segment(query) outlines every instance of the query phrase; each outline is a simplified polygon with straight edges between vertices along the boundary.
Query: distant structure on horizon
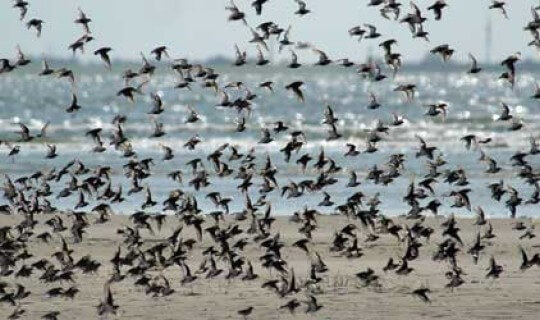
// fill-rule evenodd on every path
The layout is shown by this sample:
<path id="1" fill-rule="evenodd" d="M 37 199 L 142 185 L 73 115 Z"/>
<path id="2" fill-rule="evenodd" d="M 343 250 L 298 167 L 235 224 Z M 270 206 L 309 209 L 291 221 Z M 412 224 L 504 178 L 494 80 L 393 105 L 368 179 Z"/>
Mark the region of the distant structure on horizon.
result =
<path id="1" fill-rule="evenodd" d="M 488 13 L 485 28 L 485 53 L 484 60 L 485 58 L 485 63 L 490 64 L 492 63 L 491 52 L 492 54 L 492 27 L 491 18 L 489 14 Z"/>

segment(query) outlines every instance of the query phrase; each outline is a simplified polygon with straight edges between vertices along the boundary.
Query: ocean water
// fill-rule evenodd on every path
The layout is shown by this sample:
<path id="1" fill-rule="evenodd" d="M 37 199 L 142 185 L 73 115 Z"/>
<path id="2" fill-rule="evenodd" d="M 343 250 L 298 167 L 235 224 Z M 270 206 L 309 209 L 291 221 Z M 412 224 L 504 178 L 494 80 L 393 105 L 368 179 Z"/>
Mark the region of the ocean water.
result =
<path id="1" fill-rule="evenodd" d="M 518 190 L 525 201 L 535 189 L 516 177 L 519 168 L 510 166 L 512 153 L 529 150 L 529 138 L 540 136 L 540 102 L 529 98 L 534 92 L 535 81 L 534 74 L 520 71 L 514 91 L 498 79 L 498 72 L 485 72 L 475 76 L 467 75 L 464 71 L 430 70 L 403 71 L 395 78 L 376 83 L 365 80 L 352 69 L 333 67 L 292 70 L 276 67 L 267 68 L 216 66 L 220 86 L 232 81 L 242 81 L 257 96 L 247 122 L 247 130 L 242 133 L 235 132 L 237 111 L 215 108 L 219 98 L 212 89 L 193 84 L 191 90 L 173 89 L 179 79 L 173 72 L 162 66 L 143 90 L 145 95 L 137 96 L 135 104 L 115 95 L 123 86 L 120 69 L 109 72 L 100 65 L 76 69 L 76 84 L 74 88 L 64 79 L 38 77 L 33 69 L 16 71 L 0 77 L 0 139 L 20 145 L 22 150 L 13 160 L 8 158 L 9 147 L 0 146 L 0 173 L 8 175 L 14 180 L 43 169 L 59 169 L 70 160 L 79 159 L 88 167 L 111 166 L 113 186 L 123 185 L 126 202 L 111 205 L 115 212 L 129 214 L 139 209 L 144 200 L 143 192 L 127 197 L 130 181 L 124 176 L 122 166 L 128 160 L 108 144 L 112 127 L 111 120 L 119 113 L 128 117 L 124 128 L 139 159 L 154 158 L 153 175 L 142 183 L 151 186 L 154 200 L 162 202 L 171 190 L 179 188 L 196 196 L 202 210 L 216 210 L 205 194 L 215 191 L 234 198 L 230 206 L 232 212 L 242 210 L 243 198 L 236 187 L 240 182 L 232 177 L 220 178 L 211 173 L 210 186 L 197 192 L 187 184 L 191 177 L 191 170 L 184 164 L 194 158 L 206 159 L 206 155 L 224 143 L 238 146 L 240 152 L 246 154 L 250 148 L 255 148 L 259 167 L 268 153 L 278 170 L 277 178 L 280 188 L 289 182 L 315 178 L 318 173 L 309 168 L 304 174 L 295 162 L 303 153 L 310 153 L 314 159 L 322 149 L 344 169 L 335 176 L 339 182 L 325 189 L 338 205 L 355 192 L 361 191 L 368 197 L 380 192 L 381 212 L 390 215 L 405 214 L 409 208 L 402 200 L 410 181 L 420 181 L 427 172 L 424 158 L 414 157 L 419 145 L 415 135 L 423 137 L 429 145 L 437 146 L 449 163 L 442 169 L 465 168 L 470 182 L 472 206 L 483 206 L 488 215 L 501 217 L 509 214 L 503 203 L 492 200 L 487 185 L 501 179 Z M 308 143 L 287 164 L 279 151 L 290 137 L 287 133 L 276 134 L 272 143 L 264 145 L 258 144 L 261 127 L 271 127 L 276 120 L 283 120 L 291 129 L 305 132 Z M 357 157 L 344 157 L 346 143 L 356 144 L 361 151 L 365 148 L 367 132 L 379 119 L 388 125 L 393 112 L 404 116 L 407 124 L 390 130 L 377 145 L 379 151 L 372 154 L 363 153 Z M 365 179 L 366 171 L 376 164 L 382 167 L 392 153 L 405 153 L 406 160 L 403 175 L 388 186 L 376 185 Z M 266 198 L 272 202 L 274 215 L 288 215 L 307 206 L 332 214 L 334 209 L 315 207 L 322 199 L 322 193 L 308 193 L 301 198 L 285 199 L 277 189 Z M 479 150 L 467 150 L 459 138 L 471 133 L 483 138 L 491 138 L 492 142 L 482 148 L 485 153 L 496 160 L 503 170 L 496 174 L 485 174 L 486 164 L 478 161 Z M 321 124 L 326 104 L 332 106 L 343 138 L 335 141 L 326 141 L 327 127 Z M 525 128 L 516 132 L 508 132 L 508 123 L 496 121 L 502 101 L 510 105 L 513 115 L 523 120 Z M 452 200 L 442 195 L 455 188 L 439 180 L 435 195 L 443 203 L 440 212 L 468 216 L 473 214 L 464 209 L 451 208 Z M 25 143 L 17 143 L 18 122 L 25 123 L 35 136 L 46 121 L 50 121 L 47 138 Z M 447 119 L 427 117 L 424 104 L 443 101 L 450 105 Z M 93 141 L 83 133 L 97 127 L 103 128 L 102 137 L 108 149 L 105 153 L 92 153 Z M 298 102 L 283 86 L 295 80 L 304 80 L 305 103 Z M 401 93 L 392 91 L 396 85 L 414 82 L 417 86 L 417 95 L 413 101 L 407 102 Z M 157 116 L 148 115 L 151 105 L 150 92 L 158 93 L 164 102 L 165 112 Z M 71 210 L 78 199 L 76 194 L 63 200 L 49 197 L 53 205 L 62 210 Z M 153 127 L 149 120 L 153 117 L 164 123 L 166 135 L 160 138 L 150 138 Z M 82 109 L 73 115 L 65 112 L 71 101 L 72 90 L 77 93 Z M 356 188 L 345 188 L 348 179 L 347 170 L 356 170 L 362 184 Z M 535 216 L 540 213 L 538 205 L 523 205 L 518 208 L 518 215 Z M 185 124 L 188 104 L 201 115 L 201 122 Z M 166 177 L 167 173 L 178 168 L 184 172 L 184 184 L 180 185 Z M 192 151 L 183 148 L 183 144 L 197 133 L 203 141 Z M 375 93 L 381 105 L 378 110 L 367 110 L 369 92 Z M 56 145 L 59 156 L 54 159 L 45 159 L 46 143 Z M 175 156 L 171 161 L 162 161 L 162 144 L 173 148 Z M 256 175 L 250 194 L 254 202 L 257 198 L 261 178 Z M 535 171 L 539 171 L 540 155 L 526 157 Z M 257 87 L 260 82 L 274 81 L 274 93 Z M 53 192 L 65 187 L 70 177 L 66 176 L 59 183 L 51 182 Z M 240 94 L 237 89 L 227 89 L 233 99 Z M 229 165 L 235 170 L 241 164 L 237 160 Z M 90 198 L 89 208 L 99 202 Z M 161 211 L 160 205 L 147 210 Z M 212 165 L 203 160 L 211 172 Z M 230 154 L 226 151 L 223 160 Z"/>

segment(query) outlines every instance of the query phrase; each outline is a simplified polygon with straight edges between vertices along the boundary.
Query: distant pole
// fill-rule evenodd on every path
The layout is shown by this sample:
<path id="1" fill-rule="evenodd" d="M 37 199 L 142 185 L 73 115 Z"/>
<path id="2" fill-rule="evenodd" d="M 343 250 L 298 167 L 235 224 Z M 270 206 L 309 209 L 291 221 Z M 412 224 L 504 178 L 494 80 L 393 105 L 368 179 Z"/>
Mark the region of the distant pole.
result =
<path id="1" fill-rule="evenodd" d="M 490 15 L 488 14 L 486 23 L 485 28 L 485 61 L 487 64 L 491 64 L 492 62 L 491 56 L 492 52 L 492 25 Z"/>
<path id="2" fill-rule="evenodd" d="M 275 63 L 275 42 L 271 37 L 268 42 L 269 44 L 269 55 L 268 59 L 273 66 Z"/>

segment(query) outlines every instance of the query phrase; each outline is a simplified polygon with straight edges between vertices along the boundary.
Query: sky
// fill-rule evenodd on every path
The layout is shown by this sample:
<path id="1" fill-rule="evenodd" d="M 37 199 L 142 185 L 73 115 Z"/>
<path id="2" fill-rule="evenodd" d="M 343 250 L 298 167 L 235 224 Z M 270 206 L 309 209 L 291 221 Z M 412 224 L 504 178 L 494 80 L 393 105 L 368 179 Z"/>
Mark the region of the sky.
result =
<path id="1" fill-rule="evenodd" d="M 247 43 L 252 34 L 240 22 L 227 22 L 226 0 L 27 0 L 30 4 L 27 19 L 37 17 L 45 21 L 42 37 L 38 38 L 19 19 L 19 11 L 12 7 L 12 1 L 4 0 L 0 2 L 0 27 L 3 31 L 0 37 L 0 57 L 12 57 L 18 43 L 26 54 L 62 57 L 71 57 L 71 52 L 66 47 L 82 35 L 82 28 L 72 22 L 77 18 L 77 7 L 81 7 L 93 21 L 90 26 L 95 40 L 88 50 L 108 45 L 113 48 L 112 58 L 137 59 L 140 51 L 147 52 L 159 45 L 167 45 L 174 58 L 205 59 L 219 55 L 230 57 L 234 56 L 234 44 L 238 43 L 240 47 L 248 49 L 248 54 L 254 56 L 254 46 Z M 381 39 L 396 38 L 400 42 L 397 51 L 403 54 L 405 62 L 419 60 L 434 46 L 447 43 L 457 50 L 456 60 L 466 61 L 469 51 L 481 61 L 485 60 L 485 26 L 489 18 L 492 23 L 493 33 L 492 58 L 496 62 L 517 51 L 521 51 L 525 57 L 538 59 L 539 54 L 531 47 L 526 46 L 532 37 L 522 29 L 531 18 L 530 7 L 539 4 L 536 0 L 507 1 L 509 21 L 498 11 L 488 9 L 491 0 L 448 0 L 449 7 L 445 10 L 441 21 L 434 21 L 432 12 L 425 12 L 429 19 L 424 28 L 430 33 L 430 43 L 411 38 L 408 28 L 403 24 L 383 19 L 376 8 L 367 7 L 368 0 L 306 0 L 308 7 L 313 13 L 303 17 L 293 15 L 297 7 L 293 0 L 269 0 L 265 6 L 262 17 L 257 17 L 250 4 L 253 0 L 236 0 L 236 4 L 247 14 L 249 24 L 255 26 L 264 21 L 274 21 L 284 28 L 292 24 L 291 41 L 308 41 L 328 53 L 331 59 L 349 57 L 356 61 L 364 59 L 371 50 L 378 55 L 378 39 L 359 43 L 349 37 L 347 30 L 351 27 L 365 23 L 375 24 L 383 35 Z M 417 4 L 424 10 L 436 0 L 417 0 Z M 411 11 L 407 0 L 402 0 L 404 12 Z M 95 59 L 87 54 L 84 59 Z M 281 56 L 288 59 L 288 53 Z"/>

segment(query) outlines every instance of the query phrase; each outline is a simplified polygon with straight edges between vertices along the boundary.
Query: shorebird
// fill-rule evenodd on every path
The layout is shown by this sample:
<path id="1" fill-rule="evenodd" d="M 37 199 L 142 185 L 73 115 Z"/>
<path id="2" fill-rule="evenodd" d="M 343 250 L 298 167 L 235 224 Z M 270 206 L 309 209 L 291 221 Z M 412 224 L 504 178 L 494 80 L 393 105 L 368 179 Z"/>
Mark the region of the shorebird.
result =
<path id="1" fill-rule="evenodd" d="M 315 64 L 315 65 L 324 66 L 329 64 L 332 62 L 328 57 L 326 53 L 321 50 L 317 49 L 313 49 L 313 53 L 314 51 L 319 56 L 318 60 Z"/>
<path id="2" fill-rule="evenodd" d="M 77 25 L 78 24 L 82 25 L 83 28 L 86 34 L 92 33 L 91 32 L 89 27 L 89 23 L 93 21 L 83 12 L 81 8 L 78 8 L 78 18 L 74 21 Z"/>
<path id="3" fill-rule="evenodd" d="M 164 56 L 169 58 L 168 50 L 167 46 L 159 46 L 155 48 L 150 52 L 152 53 L 157 61 L 161 61 L 162 57 Z"/>
<path id="4" fill-rule="evenodd" d="M 469 52 L 469 57 L 471 60 L 471 66 L 468 71 L 469 74 L 475 74 L 479 73 L 482 69 L 483 68 L 478 67 L 478 64 L 476 58 L 470 53 Z"/>
<path id="5" fill-rule="evenodd" d="M 15 0 L 15 2 L 13 5 L 13 7 L 19 9 L 20 14 L 19 19 L 20 20 L 22 21 L 25 18 L 28 11 L 29 2 L 22 0 Z"/>
<path id="6" fill-rule="evenodd" d="M 42 61 L 42 69 L 38 75 L 41 76 L 46 76 L 51 75 L 55 73 L 55 70 L 49 67 L 49 65 L 46 59 L 44 58 Z"/>
<path id="7" fill-rule="evenodd" d="M 305 2 L 301 0 L 294 0 L 297 4 L 298 5 L 298 9 L 295 13 L 296 15 L 303 16 L 311 12 L 308 8 L 307 10 L 307 6 Z"/>
<path id="8" fill-rule="evenodd" d="M 289 68 L 295 69 L 300 67 L 302 65 L 298 63 L 298 59 L 297 54 L 293 51 L 291 49 L 291 61 L 288 65 Z"/>
<path id="9" fill-rule="evenodd" d="M 98 55 L 105 64 L 110 71 L 111 68 L 111 60 L 109 54 L 110 50 L 111 51 L 113 50 L 109 47 L 103 47 L 99 49 L 95 51 L 94 50 L 94 55 Z"/>
<path id="10" fill-rule="evenodd" d="M 78 104 L 78 99 L 76 95 L 74 94 L 72 94 L 72 98 L 71 103 L 66 110 L 67 113 L 71 113 L 79 111 L 82 107 Z"/>
<path id="11" fill-rule="evenodd" d="M 448 6 L 448 5 L 445 0 L 436 0 L 435 3 L 427 8 L 429 10 L 433 10 L 433 11 L 435 15 L 435 20 L 440 20 L 442 16 L 442 9 Z"/>
<path id="12" fill-rule="evenodd" d="M 241 11 L 240 10 L 236 5 L 233 0 L 229 0 L 229 5 L 224 8 L 230 12 L 228 19 L 230 21 L 242 21 L 247 26 L 247 22 L 245 18 L 245 13 Z"/>
<path id="13" fill-rule="evenodd" d="M 425 287 L 421 287 L 421 288 L 416 289 L 411 293 L 415 296 L 419 298 L 424 302 L 427 303 L 431 303 L 431 301 L 428 295 L 431 291 L 430 289 Z"/>
<path id="14" fill-rule="evenodd" d="M 437 46 L 429 51 L 431 52 L 429 53 L 435 54 L 439 54 L 444 62 L 448 62 L 454 53 L 456 51 L 450 47 L 448 44 L 444 44 L 442 45 Z"/>
<path id="15" fill-rule="evenodd" d="M 300 81 L 295 81 L 285 86 L 285 89 L 290 90 L 293 92 L 300 102 L 304 102 L 304 95 L 301 89 L 301 88 L 304 84 L 304 82 Z"/>
<path id="16" fill-rule="evenodd" d="M 44 21 L 40 19 L 34 18 L 32 19 L 31 19 L 26 23 L 27 29 L 35 28 L 36 30 L 36 34 L 38 38 L 41 36 L 42 31 L 42 27 L 44 23 Z"/>
<path id="17" fill-rule="evenodd" d="M 12 65 L 8 59 L 0 59 L 0 74 L 8 73 L 12 71 L 17 67 L 13 65 Z"/>
<path id="18" fill-rule="evenodd" d="M 506 3 L 504 1 L 492 0 L 492 2 L 488 9 L 491 9 L 500 10 L 506 19 L 509 19 L 505 7 Z"/>
<path id="19" fill-rule="evenodd" d="M 254 309 L 254 307 L 250 306 L 250 307 L 243 309 L 239 310 L 238 313 L 240 315 L 244 318 L 242 319 L 248 319 L 249 315 L 250 316 Z"/>

